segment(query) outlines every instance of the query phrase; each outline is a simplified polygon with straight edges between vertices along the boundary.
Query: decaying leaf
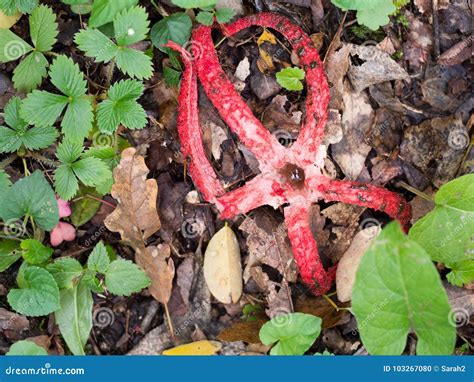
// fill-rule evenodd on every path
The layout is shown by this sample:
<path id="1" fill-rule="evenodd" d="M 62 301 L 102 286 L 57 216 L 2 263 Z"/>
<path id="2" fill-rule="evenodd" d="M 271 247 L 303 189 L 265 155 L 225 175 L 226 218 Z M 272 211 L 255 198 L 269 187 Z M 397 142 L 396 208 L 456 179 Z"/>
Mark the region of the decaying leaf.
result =
<path id="1" fill-rule="evenodd" d="M 266 28 L 256 42 L 259 47 L 260 58 L 257 62 L 258 67 L 261 72 L 272 71 L 276 69 L 274 65 L 272 56 L 264 48 L 264 43 L 269 43 L 272 45 L 277 45 L 276 37 L 269 31 Z"/>
<path id="2" fill-rule="evenodd" d="M 361 65 L 351 65 L 348 74 L 351 83 L 356 91 L 361 91 L 371 85 L 383 82 L 400 79 L 407 79 L 409 76 L 407 72 L 395 61 L 391 58 L 389 54 L 372 45 L 351 45 L 351 55 L 356 56 L 365 62 Z"/>
<path id="3" fill-rule="evenodd" d="M 0 13 L 0 29 L 8 29 L 15 25 L 17 21 L 21 18 L 22 14 L 20 13 L 10 16 L 5 15 L 1 10 Z"/>
<path id="4" fill-rule="evenodd" d="M 356 272 L 363 255 L 370 245 L 372 241 L 377 235 L 380 229 L 379 225 L 375 225 L 366 228 L 357 233 L 354 237 L 351 244 L 339 262 L 336 273 L 336 283 L 338 300 L 342 302 L 346 302 L 351 300 L 352 290 L 355 280 Z"/>
<path id="5" fill-rule="evenodd" d="M 270 266 L 279 271 L 288 282 L 296 282 L 298 273 L 298 269 L 294 259 L 291 247 L 286 231 L 286 227 L 278 222 L 274 217 L 267 213 L 256 211 L 253 218 L 246 218 L 239 228 L 243 231 L 248 234 L 247 242 L 249 257 L 244 272 L 244 281 L 250 279 L 250 269 L 256 265 L 265 264 Z"/>
<path id="6" fill-rule="evenodd" d="M 348 310 L 342 309 L 336 310 L 332 304 L 323 297 L 307 296 L 299 296 L 295 302 L 295 311 L 313 315 L 322 318 L 322 329 L 326 329 L 347 323 L 351 319 Z M 337 304 L 341 308 L 349 304 Z"/>
<path id="7" fill-rule="evenodd" d="M 367 156 L 371 149 L 364 141 L 366 133 L 372 125 L 374 118 L 374 113 L 367 96 L 364 92 L 355 92 L 346 88 L 343 96 L 344 110 L 342 117 L 343 137 L 341 141 L 336 144 L 332 145 L 332 152 L 335 160 L 349 179 L 354 180 L 358 177 L 364 168 L 364 164 Z"/>
<path id="8" fill-rule="evenodd" d="M 233 230 L 226 225 L 211 238 L 205 253 L 204 264 L 204 277 L 211 293 L 216 299 L 225 304 L 236 303 L 239 299 L 242 293 L 242 269 L 239 244 Z"/>
<path id="9" fill-rule="evenodd" d="M 168 244 L 161 244 L 157 246 L 150 246 L 146 248 L 145 252 L 137 252 L 136 259 L 137 264 L 144 270 L 152 282 L 148 289 L 149 289 L 151 295 L 160 303 L 167 304 L 171 295 L 173 280 L 175 273 L 175 268 L 173 260 L 171 258 L 171 250 Z"/>
<path id="10" fill-rule="evenodd" d="M 222 344 L 217 341 L 212 341 L 202 340 L 179 346 L 166 350 L 161 353 L 164 355 L 186 356 L 193 355 L 215 355 L 222 348 Z"/>
<path id="11" fill-rule="evenodd" d="M 112 188 L 111 194 L 119 202 L 114 212 L 107 217 L 104 222 L 106 226 L 110 231 L 119 232 L 123 240 L 135 249 L 137 253 L 145 251 L 145 245 L 144 241 L 156 232 L 160 227 L 160 222 L 156 207 L 156 203 L 158 191 L 156 180 L 146 178 L 149 171 L 146 165 L 143 157 L 137 154 L 135 148 L 128 148 L 122 152 L 122 158 L 119 164 L 114 171 L 114 178 L 115 182 Z"/>

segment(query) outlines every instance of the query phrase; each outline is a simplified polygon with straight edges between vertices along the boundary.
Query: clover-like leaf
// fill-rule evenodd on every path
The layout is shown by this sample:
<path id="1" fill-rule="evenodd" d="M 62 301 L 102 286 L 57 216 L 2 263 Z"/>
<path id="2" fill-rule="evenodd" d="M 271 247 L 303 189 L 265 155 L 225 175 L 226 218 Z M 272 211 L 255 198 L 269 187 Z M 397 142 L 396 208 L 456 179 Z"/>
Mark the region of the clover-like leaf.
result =
<path id="1" fill-rule="evenodd" d="M 283 69 L 276 74 L 276 78 L 278 83 L 284 88 L 288 90 L 297 91 L 303 90 L 303 85 L 301 81 L 305 78 L 305 72 L 299 68 L 295 67 L 293 68 L 287 68 Z"/>
<path id="2" fill-rule="evenodd" d="M 129 296 L 133 293 L 136 293 L 150 285 L 151 281 L 139 267 L 134 263 L 128 260 L 115 260 L 110 264 L 105 272 L 105 284 L 108 290 L 115 295 L 124 296 Z"/>

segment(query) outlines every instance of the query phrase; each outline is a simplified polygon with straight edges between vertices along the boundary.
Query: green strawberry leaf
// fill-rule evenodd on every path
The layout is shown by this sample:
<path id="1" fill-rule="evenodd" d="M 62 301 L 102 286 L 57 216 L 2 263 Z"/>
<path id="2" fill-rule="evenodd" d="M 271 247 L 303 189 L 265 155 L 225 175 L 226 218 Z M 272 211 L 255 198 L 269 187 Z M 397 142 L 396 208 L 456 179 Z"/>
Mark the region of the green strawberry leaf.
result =
<path id="1" fill-rule="evenodd" d="M 38 170 L 31 175 L 21 179 L 8 189 L 4 196 L 5 200 L 9 202 L 0 204 L 0 216 L 6 221 L 12 219 L 19 219 L 25 216 L 31 217 L 40 228 L 47 231 L 51 231 L 59 222 L 59 214 L 55 195 L 51 187 L 45 178 L 42 172 Z"/>
<path id="2" fill-rule="evenodd" d="M 204 25 L 209 26 L 213 25 L 214 21 L 214 12 L 202 11 L 197 14 L 196 19 L 199 23 Z"/>
<path id="3" fill-rule="evenodd" d="M 452 284 L 456 286 L 461 287 L 468 284 L 474 280 L 474 261 L 470 260 L 467 260 L 462 262 L 456 263 L 451 266 L 451 272 L 446 275 L 448 281 Z"/>
<path id="4" fill-rule="evenodd" d="M 47 356 L 48 354 L 46 350 L 42 347 L 29 340 L 20 340 L 11 345 L 10 350 L 4 355 L 11 356 Z"/>
<path id="5" fill-rule="evenodd" d="M 91 16 L 89 20 L 89 27 L 96 28 L 113 21 L 117 14 L 125 9 L 138 4 L 138 0 L 95 0 L 93 6 L 91 13 Z"/>
<path id="6" fill-rule="evenodd" d="M 119 46 L 127 46 L 145 40 L 149 31 L 149 25 L 148 14 L 144 7 L 136 6 L 123 11 L 113 20 L 116 41 Z"/>
<path id="7" fill-rule="evenodd" d="M 66 343 L 71 352 L 75 355 L 85 355 L 84 351 L 84 347 L 89 337 L 92 326 L 92 312 L 93 302 L 91 290 L 86 283 L 81 282 L 73 288 L 61 290 L 60 294 L 61 308 L 55 312 L 55 320 Z"/>
<path id="8" fill-rule="evenodd" d="M 78 46 L 80 50 L 84 51 L 86 56 L 95 58 L 96 62 L 109 62 L 118 54 L 118 46 L 103 33 L 96 29 L 87 28 L 82 30 L 75 35 L 75 42 Z"/>
<path id="9" fill-rule="evenodd" d="M 58 287 L 54 279 L 47 270 L 34 266 L 28 266 L 22 273 L 21 278 L 19 274 L 17 281 L 20 289 L 11 289 L 7 297 L 10 305 L 15 311 L 28 316 L 42 316 L 54 312 L 60 308 L 59 291 Z"/>
<path id="10" fill-rule="evenodd" d="M 303 355 L 312 345 L 320 334 L 322 321 L 321 318 L 308 314 L 300 313 L 291 313 L 275 317 L 270 321 L 264 324 L 260 330 L 259 336 L 263 344 L 268 345 L 274 345 L 271 350 L 270 355 Z"/>
<path id="11" fill-rule="evenodd" d="M 39 86 L 47 75 L 47 70 L 48 62 L 42 52 L 35 51 L 26 56 L 14 70 L 13 80 L 15 88 L 26 93 L 27 93 Z"/>
<path id="12" fill-rule="evenodd" d="M 58 285 L 59 289 L 70 289 L 77 285 L 77 282 L 83 274 L 83 267 L 77 260 L 70 257 L 62 257 L 57 259 L 52 263 L 47 265 L 46 269 L 53 277 Z"/>
<path id="13" fill-rule="evenodd" d="M 101 240 L 94 248 L 88 258 L 87 266 L 89 270 L 103 274 L 106 272 L 110 264 L 110 260 L 105 246 Z"/>
<path id="14" fill-rule="evenodd" d="M 92 188 L 81 186 L 76 194 L 79 200 L 76 200 L 71 203 L 71 207 L 72 213 L 70 217 L 71 222 L 75 227 L 79 227 L 86 223 L 95 216 L 101 205 L 101 202 L 86 196 L 89 195 L 99 199 L 103 196 Z"/>
<path id="15" fill-rule="evenodd" d="M 136 293 L 150 285 L 150 280 L 140 268 L 133 262 L 126 260 L 114 260 L 109 266 L 105 272 L 105 284 L 109 291 L 113 294 L 121 296 L 129 296 L 133 293 Z"/>
<path id="16" fill-rule="evenodd" d="M 215 7 L 217 0 L 172 0 L 172 3 L 179 7 L 188 9 L 195 8 Z"/>
<path id="17" fill-rule="evenodd" d="M 288 90 L 294 91 L 298 91 L 303 90 L 303 85 L 301 81 L 305 78 L 305 72 L 301 69 L 296 67 L 294 68 L 286 68 L 279 71 L 276 75 L 277 82 L 284 88 Z"/>
<path id="18" fill-rule="evenodd" d="M 10 16 L 19 13 L 27 14 L 32 12 L 32 11 L 38 4 L 38 0 L 0 0 L 0 8 L 5 14 Z"/>
<path id="19" fill-rule="evenodd" d="M 45 264 L 51 257 L 54 251 L 53 249 L 45 246 L 39 241 L 34 239 L 27 239 L 22 241 L 20 246 L 23 251 L 22 256 L 27 263 L 31 265 L 36 265 L 41 266 Z"/>
<path id="20" fill-rule="evenodd" d="M 215 14 L 218 23 L 222 24 L 223 23 L 227 23 L 231 21 L 236 14 L 236 12 L 232 9 L 224 7 L 225 8 L 222 8 L 216 9 Z"/>
<path id="21" fill-rule="evenodd" d="M 364 255 L 358 268 L 352 296 L 352 308 L 357 320 L 362 341 L 368 352 L 374 355 L 400 355 L 405 348 L 408 334 L 414 331 L 418 339 L 416 351 L 418 355 L 432 355 L 453 354 L 457 331 L 450 321 L 451 308 L 437 270 L 425 250 L 415 242 L 405 237 L 398 223 L 392 222 L 384 228 Z"/>
<path id="22" fill-rule="evenodd" d="M 44 5 L 40 5 L 34 9 L 29 19 L 30 27 L 30 36 L 36 51 L 43 52 L 50 51 L 57 40 L 56 38 L 58 34 L 58 25 L 56 21 L 56 16 L 53 12 L 52 9 Z"/>
<path id="23" fill-rule="evenodd" d="M 27 43 L 22 39 L 8 29 L 0 29 L 0 63 L 5 63 L 16 60 L 33 50 L 33 47 Z"/>

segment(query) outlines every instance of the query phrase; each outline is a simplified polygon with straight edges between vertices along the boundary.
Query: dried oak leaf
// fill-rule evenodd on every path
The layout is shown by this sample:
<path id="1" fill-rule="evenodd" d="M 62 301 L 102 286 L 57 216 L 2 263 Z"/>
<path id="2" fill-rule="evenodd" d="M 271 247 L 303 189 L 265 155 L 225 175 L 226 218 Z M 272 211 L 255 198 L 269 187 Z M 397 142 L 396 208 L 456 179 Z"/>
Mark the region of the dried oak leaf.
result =
<path id="1" fill-rule="evenodd" d="M 175 268 L 173 260 L 171 258 L 171 250 L 169 245 L 165 244 L 161 244 L 157 246 L 150 246 L 146 248 L 145 252 L 137 252 L 136 259 L 137 264 L 143 269 L 151 280 L 151 284 L 148 289 L 151 295 L 160 303 L 167 304 L 171 295 L 173 280 L 175 273 Z"/>
<path id="2" fill-rule="evenodd" d="M 145 251 L 145 241 L 160 228 L 160 221 L 156 207 L 158 187 L 155 179 L 147 179 L 149 170 L 145 164 L 144 158 L 136 153 L 135 148 L 128 148 L 122 152 L 122 158 L 119 164 L 114 171 L 114 178 L 115 182 L 112 188 L 111 194 L 118 202 L 116 209 L 105 219 L 104 224 L 110 231 L 120 233 L 123 240 L 136 250 L 137 254 Z"/>

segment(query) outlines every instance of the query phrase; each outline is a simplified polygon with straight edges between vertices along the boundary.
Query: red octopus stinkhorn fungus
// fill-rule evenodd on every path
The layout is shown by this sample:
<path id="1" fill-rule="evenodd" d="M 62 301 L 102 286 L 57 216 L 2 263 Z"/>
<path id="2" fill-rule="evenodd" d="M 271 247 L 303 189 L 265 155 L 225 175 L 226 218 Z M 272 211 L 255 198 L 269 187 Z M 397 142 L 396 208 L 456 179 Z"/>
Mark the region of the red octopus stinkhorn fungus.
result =
<path id="1" fill-rule="evenodd" d="M 336 201 L 368 207 L 384 212 L 396 219 L 407 229 L 411 215 L 410 207 L 404 199 L 397 194 L 370 184 L 333 180 L 324 176 L 322 170 L 326 149 L 322 143 L 329 99 L 329 89 L 320 58 L 309 36 L 300 28 L 284 17 L 273 13 L 260 13 L 220 26 L 224 35 L 231 36 L 248 27 L 259 26 L 271 28 L 279 32 L 289 41 L 299 58 L 301 65 L 306 72 L 307 94 L 305 109 L 305 120 L 297 140 L 290 148 L 285 147 L 263 126 L 237 92 L 220 65 L 211 34 L 213 27 L 200 25 L 193 32 L 190 53 L 180 46 L 170 41 L 167 46 L 181 53 L 185 68 L 180 88 L 178 126 L 183 156 L 190 160 L 188 170 L 195 184 L 206 200 L 216 205 L 223 220 L 265 205 L 270 205 L 276 208 L 285 204 L 284 213 L 292 248 L 303 280 L 316 295 L 325 294 L 331 287 L 335 274 L 335 265 L 326 271 L 318 255 L 317 245 L 311 233 L 308 216 L 310 205 L 322 199 L 326 201 Z M 198 119 L 198 77 L 208 97 L 229 127 L 255 156 L 259 162 L 261 173 L 241 187 L 230 192 L 225 191 L 205 154 Z"/>

